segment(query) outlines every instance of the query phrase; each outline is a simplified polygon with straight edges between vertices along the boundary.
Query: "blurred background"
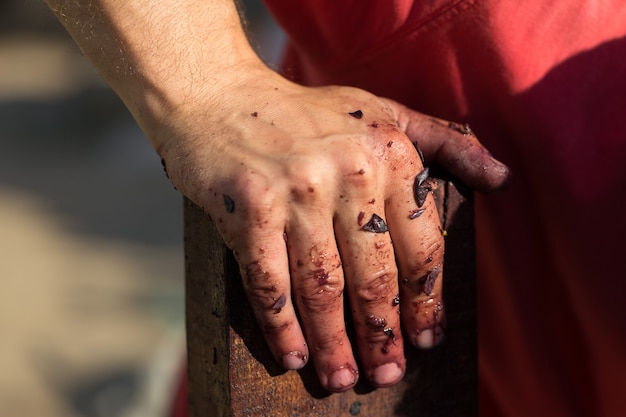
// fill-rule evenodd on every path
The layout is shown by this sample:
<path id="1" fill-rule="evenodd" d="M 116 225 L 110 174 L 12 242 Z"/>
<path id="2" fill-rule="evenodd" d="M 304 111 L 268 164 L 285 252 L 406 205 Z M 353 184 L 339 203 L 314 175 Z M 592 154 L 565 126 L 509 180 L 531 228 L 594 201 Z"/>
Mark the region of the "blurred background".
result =
<path id="1" fill-rule="evenodd" d="M 157 417 L 166 415 L 185 352 L 182 200 L 164 176 L 158 157 L 116 96 L 104 85 L 41 0 L 1 0 L 0 5 L 0 417 Z M 245 1 L 255 45 L 264 59 L 274 66 L 279 59 L 282 35 L 257 1 Z"/>

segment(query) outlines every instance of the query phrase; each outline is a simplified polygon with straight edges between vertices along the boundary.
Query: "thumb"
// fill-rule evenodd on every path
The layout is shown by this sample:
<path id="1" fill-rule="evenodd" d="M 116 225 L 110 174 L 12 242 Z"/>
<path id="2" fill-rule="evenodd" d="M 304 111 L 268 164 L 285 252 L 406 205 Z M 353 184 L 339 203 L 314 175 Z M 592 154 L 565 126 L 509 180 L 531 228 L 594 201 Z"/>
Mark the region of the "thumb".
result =
<path id="1" fill-rule="evenodd" d="M 427 163 L 438 166 L 460 180 L 466 185 L 479 192 L 491 192 L 499 189 L 506 185 L 510 176 L 510 171 L 508 167 L 494 158 L 480 142 L 468 126 L 450 122 L 422 114 L 394 101 L 385 99 L 386 103 L 394 113 L 401 128 L 418 149 L 420 149 Z"/>

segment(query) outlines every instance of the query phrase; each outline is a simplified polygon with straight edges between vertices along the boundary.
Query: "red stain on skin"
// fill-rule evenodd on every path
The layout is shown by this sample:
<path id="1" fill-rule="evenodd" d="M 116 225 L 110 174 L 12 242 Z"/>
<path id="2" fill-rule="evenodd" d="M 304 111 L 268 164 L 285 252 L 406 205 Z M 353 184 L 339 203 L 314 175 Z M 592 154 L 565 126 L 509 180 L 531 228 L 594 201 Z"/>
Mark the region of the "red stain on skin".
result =
<path id="1" fill-rule="evenodd" d="M 269 273 L 262 268 L 259 261 L 254 261 L 245 266 L 244 271 L 245 269 L 245 275 L 248 281 L 248 282 L 255 281 L 266 281 L 269 277 Z"/>
<path id="2" fill-rule="evenodd" d="M 282 308 L 286 305 L 286 298 L 284 293 L 283 292 L 276 300 L 272 308 L 276 314 L 280 313 Z"/>
<path id="3" fill-rule="evenodd" d="M 279 325 L 271 325 L 266 323 L 261 325 L 260 325 L 262 333 L 269 336 L 275 336 L 282 333 L 286 330 L 291 326 L 291 322 L 287 322 Z"/>
<path id="4" fill-rule="evenodd" d="M 361 211 L 358 216 L 357 220 L 358 226 L 362 226 L 363 225 L 363 221 L 365 214 L 365 212 L 363 211 Z"/>
<path id="5" fill-rule="evenodd" d="M 387 324 L 386 319 L 382 317 L 378 318 L 373 315 L 369 315 L 366 319 L 366 324 L 372 327 L 377 328 L 384 328 Z"/>
<path id="6" fill-rule="evenodd" d="M 321 268 L 329 257 L 329 254 L 325 251 L 316 245 L 311 248 L 309 253 L 310 259 L 313 265 L 317 268 Z M 339 256 L 335 253 L 334 258 L 336 258 Z"/>
<path id="7" fill-rule="evenodd" d="M 320 285 L 324 285 L 328 282 L 329 277 L 326 271 L 322 268 L 313 271 L 313 276 L 317 281 Z"/>

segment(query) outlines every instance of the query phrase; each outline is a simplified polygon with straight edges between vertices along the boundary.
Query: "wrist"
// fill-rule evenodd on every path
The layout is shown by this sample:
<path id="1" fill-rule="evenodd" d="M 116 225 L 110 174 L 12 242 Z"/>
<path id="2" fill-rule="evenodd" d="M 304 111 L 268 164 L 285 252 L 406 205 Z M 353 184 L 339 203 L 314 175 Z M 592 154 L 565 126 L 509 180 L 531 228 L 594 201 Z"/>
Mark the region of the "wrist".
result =
<path id="1" fill-rule="evenodd" d="M 110 11 L 111 27 L 115 27 L 115 41 L 119 54 L 111 53 L 99 57 L 93 52 L 86 55 L 107 61 L 95 63 L 105 79 L 119 95 L 151 140 L 156 137 L 153 133 L 168 119 L 186 109 L 201 104 L 208 111 L 219 109 L 221 99 L 235 85 L 259 72 L 271 72 L 252 49 L 244 33 L 232 0 L 214 0 L 206 2 L 198 2 L 194 0 L 165 0 L 149 14 L 137 10 L 128 4 L 149 5 L 145 0 L 97 0 L 110 6 L 116 3 L 121 7 L 112 7 Z"/>
<path id="2" fill-rule="evenodd" d="M 281 94 L 299 87 L 286 79 L 257 60 L 247 60 L 220 71 L 223 75 L 215 79 L 210 72 L 191 81 L 179 78 L 173 82 L 144 90 L 141 94 L 141 106 L 136 106 L 135 117 L 155 149 L 163 156 L 166 144 L 173 145 L 178 142 L 188 142 L 194 138 L 202 138 L 206 140 L 225 142 L 227 138 L 218 133 L 229 126 L 240 126 L 240 117 L 247 117 L 270 103 L 279 103 Z"/>
<path id="3" fill-rule="evenodd" d="M 269 72 L 250 46 L 244 33 L 233 0 L 164 0 L 156 2 L 149 0 L 45 0 L 109 85 L 115 90 L 157 149 L 160 143 L 153 142 L 162 126 L 172 122 L 168 118 L 200 103 L 208 111 L 219 109 L 220 100 L 238 79 L 252 72 Z"/>

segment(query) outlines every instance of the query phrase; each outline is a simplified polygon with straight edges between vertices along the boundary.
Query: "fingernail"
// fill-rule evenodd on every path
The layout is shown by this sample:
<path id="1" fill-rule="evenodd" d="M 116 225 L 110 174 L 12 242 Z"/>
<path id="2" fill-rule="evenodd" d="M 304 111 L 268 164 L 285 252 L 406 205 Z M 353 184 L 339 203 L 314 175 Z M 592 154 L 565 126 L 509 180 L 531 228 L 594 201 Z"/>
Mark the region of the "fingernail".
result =
<path id="1" fill-rule="evenodd" d="M 305 365 L 307 361 L 307 357 L 298 351 L 292 351 L 282 357 L 282 365 L 285 369 L 294 370 L 301 369 Z"/>
<path id="2" fill-rule="evenodd" d="M 383 387 L 392 385 L 400 381 L 404 373 L 397 363 L 387 363 L 376 368 L 372 371 L 371 376 L 371 380 L 376 386 Z"/>
<path id="3" fill-rule="evenodd" d="M 347 368 L 342 368 L 334 372 L 329 376 L 328 381 L 328 389 L 334 391 L 344 391 L 348 389 L 353 386 L 356 382 L 358 377 L 358 371 L 345 367 Z"/>
<path id="4" fill-rule="evenodd" d="M 438 326 L 433 329 L 425 329 L 417 333 L 414 339 L 414 345 L 424 349 L 428 349 L 438 345 L 443 341 L 444 337 L 444 332 L 441 326 Z"/>

